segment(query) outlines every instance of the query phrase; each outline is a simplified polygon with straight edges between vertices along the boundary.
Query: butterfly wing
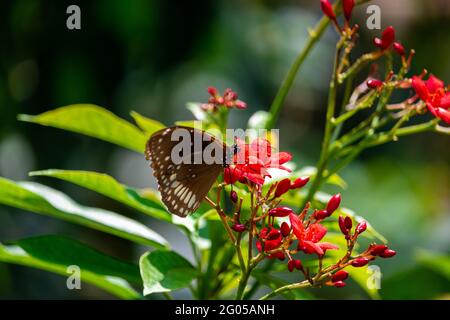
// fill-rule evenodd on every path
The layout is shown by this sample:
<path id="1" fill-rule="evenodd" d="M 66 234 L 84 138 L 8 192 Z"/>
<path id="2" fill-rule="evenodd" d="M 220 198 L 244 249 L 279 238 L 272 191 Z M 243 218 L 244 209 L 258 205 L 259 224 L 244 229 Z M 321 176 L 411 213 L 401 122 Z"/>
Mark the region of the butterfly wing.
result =
<path id="1" fill-rule="evenodd" d="M 194 160 L 189 163 L 181 163 L 177 164 L 172 161 L 172 150 L 180 141 L 172 141 L 172 133 L 177 129 L 184 129 L 188 131 L 192 142 L 197 141 L 194 139 L 201 139 L 202 143 L 202 150 L 212 143 L 218 148 L 224 148 L 223 153 L 227 147 L 221 142 L 204 132 L 196 129 L 180 126 L 163 129 L 153 134 L 148 141 L 145 152 L 146 158 L 151 160 L 151 166 L 155 177 L 157 181 L 162 200 L 170 212 L 179 216 L 184 217 L 196 210 L 209 191 L 219 175 L 223 170 L 223 164 L 219 163 L 207 164 L 203 162 L 195 165 Z M 190 157 L 193 160 L 194 150 L 194 146 L 192 143 L 187 155 L 183 155 L 183 159 Z M 207 141 L 203 141 L 205 136 Z"/>

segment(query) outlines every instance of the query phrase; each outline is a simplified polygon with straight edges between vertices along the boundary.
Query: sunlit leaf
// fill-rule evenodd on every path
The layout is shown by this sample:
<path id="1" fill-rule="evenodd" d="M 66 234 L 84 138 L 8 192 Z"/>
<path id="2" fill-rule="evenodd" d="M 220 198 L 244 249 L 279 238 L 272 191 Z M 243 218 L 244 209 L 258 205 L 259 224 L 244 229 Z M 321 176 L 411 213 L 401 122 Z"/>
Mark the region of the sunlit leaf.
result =
<path id="1" fill-rule="evenodd" d="M 36 123 L 79 133 L 93 137 L 142 153 L 144 152 L 147 137 L 143 132 L 133 125 L 125 120 L 115 115 L 106 109 L 95 105 L 87 104 L 77 104 L 58 108 L 35 116 L 22 114 L 18 116 L 18 120 Z"/>
<path id="2" fill-rule="evenodd" d="M 149 137 L 155 132 L 164 128 L 165 128 L 165 125 L 160 122 L 156 120 L 145 117 L 134 111 L 130 113 L 136 123 L 147 135 Z"/>
<path id="3" fill-rule="evenodd" d="M 433 252 L 431 251 L 419 250 L 416 255 L 416 258 L 420 264 L 429 268 L 445 277 L 450 281 L 450 256 L 440 253 Z"/>
<path id="4" fill-rule="evenodd" d="M 167 213 L 157 196 L 157 195 L 148 190 L 144 192 L 131 188 L 120 183 L 109 175 L 95 172 L 71 170 L 62 170 L 52 169 L 50 170 L 38 171 L 30 172 L 30 176 L 45 176 L 52 177 L 67 181 L 88 189 L 92 190 L 108 197 L 138 210 L 154 218 L 171 222 L 171 217 L 169 213 Z"/>
<path id="5" fill-rule="evenodd" d="M 108 233 L 142 244 L 159 248 L 164 248 L 168 247 L 168 243 L 163 237 L 139 222 L 113 212 L 98 208 L 83 206 L 78 204 L 63 193 L 43 185 L 37 183 L 27 182 L 15 182 L 4 178 L 0 178 L 0 203 L 25 210 L 50 216 Z"/>
<path id="6" fill-rule="evenodd" d="M 139 272 L 138 266 L 130 263 L 124 262 L 99 252 L 77 241 L 59 236 L 52 235 L 48 236 L 41 236 L 19 240 L 15 244 L 7 245 L 0 244 L 0 261 L 32 267 L 59 274 L 67 277 L 71 275 L 71 270 L 67 268 L 72 265 L 80 268 L 81 281 L 91 284 L 104 290 L 122 299 L 137 299 L 142 297 L 130 286 L 129 282 L 134 283 L 140 283 Z"/>
<path id="7" fill-rule="evenodd" d="M 140 271 L 144 286 L 143 293 L 145 295 L 161 292 L 168 292 L 187 287 L 197 275 L 197 270 L 184 258 L 177 253 L 172 251 L 158 250 L 145 253 L 140 260 Z"/>

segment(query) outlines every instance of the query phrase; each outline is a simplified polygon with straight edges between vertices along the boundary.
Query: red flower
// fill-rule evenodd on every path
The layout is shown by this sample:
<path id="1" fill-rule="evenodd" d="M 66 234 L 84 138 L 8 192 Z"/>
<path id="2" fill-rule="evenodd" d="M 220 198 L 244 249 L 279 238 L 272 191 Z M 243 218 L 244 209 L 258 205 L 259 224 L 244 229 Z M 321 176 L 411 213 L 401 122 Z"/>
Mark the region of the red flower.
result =
<path id="1" fill-rule="evenodd" d="M 242 101 L 237 99 L 239 95 L 229 88 L 225 89 L 223 96 L 220 95 L 218 91 L 215 87 L 208 87 L 208 92 L 211 96 L 209 99 L 207 104 L 202 104 L 202 108 L 207 111 L 212 111 L 216 110 L 220 106 L 224 106 L 228 108 L 235 107 L 239 109 L 244 109 L 247 107 L 246 103 Z"/>
<path id="2" fill-rule="evenodd" d="M 297 215 L 291 213 L 289 216 L 293 232 L 299 241 L 298 245 L 298 249 L 303 251 L 308 254 L 316 253 L 318 255 L 323 255 L 326 250 L 335 249 L 339 249 L 336 245 L 326 242 L 318 242 L 324 237 L 327 232 L 326 228 L 320 224 L 316 223 L 311 224 L 305 229 L 302 222 Z"/>
<path id="3" fill-rule="evenodd" d="M 286 152 L 281 152 L 272 154 L 272 148 L 270 142 L 265 139 L 256 139 L 250 144 L 246 144 L 241 140 L 237 140 L 238 151 L 234 156 L 233 161 L 233 165 L 225 169 L 224 177 L 226 183 L 232 183 L 239 181 L 244 183 L 248 181 L 261 185 L 264 183 L 265 177 L 271 177 L 267 169 L 274 168 L 282 169 L 290 172 L 291 170 L 283 166 L 283 164 L 291 160 L 292 157 L 290 153 Z"/>
<path id="4" fill-rule="evenodd" d="M 446 123 L 450 124 L 450 92 L 448 92 L 444 86 L 444 82 L 433 75 L 429 75 L 431 76 L 425 81 L 420 78 L 422 77 L 413 76 L 412 81 L 412 85 L 416 93 L 421 100 L 425 102 L 429 111 L 435 116 L 441 119 Z"/>
<path id="5" fill-rule="evenodd" d="M 395 40 L 395 29 L 391 26 L 389 26 L 383 31 L 381 39 L 379 38 L 374 38 L 374 44 L 381 49 L 384 50 L 388 49 L 394 42 Z"/>

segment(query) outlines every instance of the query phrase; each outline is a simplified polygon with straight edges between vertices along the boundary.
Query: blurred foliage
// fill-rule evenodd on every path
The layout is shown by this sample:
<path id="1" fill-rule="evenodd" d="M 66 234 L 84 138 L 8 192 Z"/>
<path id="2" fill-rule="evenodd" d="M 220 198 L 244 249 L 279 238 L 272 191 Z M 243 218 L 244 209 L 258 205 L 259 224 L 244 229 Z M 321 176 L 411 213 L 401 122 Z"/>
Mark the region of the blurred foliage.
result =
<path id="1" fill-rule="evenodd" d="M 56 1 L 14 0 L 0 3 L 0 177 L 25 180 L 28 171 L 50 168 L 88 170 L 108 173 L 127 185 L 138 188 L 155 186 L 144 157 L 83 136 L 18 122 L 15 117 L 20 113 L 34 114 L 65 105 L 80 103 L 98 104 L 130 121 L 129 109 L 169 125 L 179 119 L 191 119 L 184 102 L 206 100 L 206 86 L 232 87 L 249 106 L 249 110 L 232 116 L 232 126 L 245 126 L 250 114 L 268 107 L 284 74 L 306 38 L 306 28 L 318 20 L 319 10 L 316 2 L 303 0 L 269 1 L 155 1 L 137 0 Z M 449 139 L 431 134 L 426 134 L 368 151 L 342 174 L 348 186 L 343 195 L 346 204 L 368 219 L 387 238 L 398 253 L 395 263 L 377 262 L 383 273 L 381 296 L 388 299 L 448 298 L 450 290 L 448 259 L 450 239 L 450 168 Z M 309 58 L 286 102 L 279 122 L 282 148 L 292 150 L 302 166 L 314 163 L 317 159 L 322 129 L 334 34 L 330 31 Z M 450 82 L 450 62 L 447 58 L 450 44 L 450 7 L 447 0 L 378 0 L 383 16 L 383 26 L 394 24 L 404 45 L 417 49 L 414 66 L 416 74 L 425 68 Z M 46 233 L 62 233 L 76 237 L 83 231 L 83 242 L 92 244 L 98 249 L 128 261 L 136 261 L 144 249 L 114 237 L 40 216 L 0 206 L 0 242 Z M 64 279 L 44 272 L 0 263 L 0 298 L 80 298 L 110 297 L 88 285 L 80 291 L 67 291 Z M 112 203 L 103 197 L 61 181 L 38 177 L 40 181 L 73 195 L 78 202 L 137 217 L 135 212 L 118 203 Z M 189 248 L 181 233 L 146 217 L 138 217 L 169 240 L 173 250 L 191 258 Z M 346 288 L 338 292 L 334 289 L 307 291 L 324 298 L 368 298 L 363 291 Z M 65 27 L 68 4 L 79 4 L 82 12 L 82 30 L 70 31 Z M 361 27 L 363 50 L 368 50 L 372 37 L 379 33 Z M 364 27 L 365 9 L 357 8 L 355 19 Z M 422 254 L 429 250 L 440 253 L 438 260 Z M 330 193 L 338 187 L 328 186 Z"/>

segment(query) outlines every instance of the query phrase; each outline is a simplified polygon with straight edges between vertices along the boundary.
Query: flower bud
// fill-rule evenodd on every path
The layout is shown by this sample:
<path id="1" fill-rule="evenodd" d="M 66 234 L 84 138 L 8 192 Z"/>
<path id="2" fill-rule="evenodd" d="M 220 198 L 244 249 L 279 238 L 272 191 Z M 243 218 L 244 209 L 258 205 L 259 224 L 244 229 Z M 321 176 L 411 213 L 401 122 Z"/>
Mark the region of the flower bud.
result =
<path id="1" fill-rule="evenodd" d="M 302 265 L 301 260 L 297 260 L 299 259 L 295 260 L 292 261 L 294 261 L 294 265 L 296 269 L 300 270 L 302 269 Z"/>
<path id="2" fill-rule="evenodd" d="M 343 216 L 339 216 L 338 221 L 339 227 L 341 231 L 344 235 L 348 235 L 349 230 L 346 228 L 345 224 L 345 220 Z"/>
<path id="3" fill-rule="evenodd" d="M 283 237 L 287 237 L 290 233 L 291 228 L 290 227 L 288 223 L 284 222 L 281 225 L 280 230 Z"/>
<path id="4" fill-rule="evenodd" d="M 355 4 L 355 1 L 353 0 L 343 0 L 343 9 L 344 15 L 347 21 L 348 21 L 351 19 L 351 15 Z"/>
<path id="5" fill-rule="evenodd" d="M 293 211 L 291 208 L 287 207 L 279 207 L 271 209 L 269 212 L 268 212 L 270 216 L 279 217 L 285 217 L 294 212 Z"/>
<path id="6" fill-rule="evenodd" d="M 367 265 L 369 263 L 369 259 L 363 257 L 359 257 L 361 258 L 358 258 L 352 261 L 351 264 L 354 267 L 361 267 Z"/>
<path id="7" fill-rule="evenodd" d="M 330 217 L 330 215 L 327 210 L 318 210 L 320 211 L 316 211 L 313 215 L 315 219 L 320 220 L 327 218 L 329 215 Z"/>
<path id="8" fill-rule="evenodd" d="M 233 190 L 232 192 L 231 190 L 230 197 L 230 198 L 233 203 L 236 203 L 238 199 L 238 197 L 237 192 Z"/>
<path id="9" fill-rule="evenodd" d="M 213 97 L 217 97 L 218 95 L 218 90 L 214 87 L 208 87 L 208 89 L 207 89 L 209 94 Z"/>
<path id="10" fill-rule="evenodd" d="M 332 6 L 328 0 L 321 0 L 321 9 L 326 16 L 331 20 L 336 20 L 336 16 Z"/>
<path id="11" fill-rule="evenodd" d="M 368 79 L 366 83 L 369 88 L 372 89 L 376 89 L 382 86 L 383 84 L 383 82 L 377 79 Z"/>
<path id="12" fill-rule="evenodd" d="M 371 245 L 369 248 L 368 252 L 372 255 L 377 256 L 384 252 L 384 251 L 389 248 L 385 245 L 382 244 L 378 245 Z"/>
<path id="13" fill-rule="evenodd" d="M 304 186 L 309 182 L 310 178 L 311 177 L 302 177 L 298 178 L 291 184 L 290 189 L 295 189 L 300 188 Z"/>
<path id="14" fill-rule="evenodd" d="M 241 233 L 245 231 L 246 230 L 246 226 L 243 224 L 234 224 L 231 228 L 235 231 Z"/>
<path id="15" fill-rule="evenodd" d="M 290 189 L 291 183 L 290 179 L 286 178 L 287 179 L 284 179 L 279 182 L 278 181 L 277 187 L 275 193 L 275 197 L 279 197 L 285 193 Z"/>
<path id="16" fill-rule="evenodd" d="M 351 230 L 352 226 L 352 219 L 350 217 L 346 216 L 344 220 L 345 227 L 347 230 Z"/>
<path id="17" fill-rule="evenodd" d="M 332 282 L 337 282 L 346 280 L 348 277 L 348 272 L 344 270 L 338 270 L 332 277 Z"/>
<path id="18" fill-rule="evenodd" d="M 275 258 L 281 261 L 283 261 L 285 258 L 285 254 L 282 252 L 277 252 L 275 253 L 274 253 L 268 256 L 269 259 L 275 259 Z"/>
<path id="19" fill-rule="evenodd" d="M 258 251 L 259 252 L 263 251 L 262 250 L 262 246 L 261 241 L 257 240 L 255 244 Z"/>
<path id="20" fill-rule="evenodd" d="M 281 235 L 281 234 L 280 230 L 276 229 L 273 229 L 267 234 L 266 239 L 268 240 L 272 240 L 279 239 Z"/>
<path id="21" fill-rule="evenodd" d="M 389 26 L 383 31 L 382 36 L 382 43 L 381 45 L 382 49 L 386 49 L 390 47 L 393 43 L 395 39 L 395 29 L 391 26 Z"/>
<path id="22" fill-rule="evenodd" d="M 404 56 L 405 52 L 404 46 L 398 42 L 394 42 L 393 47 L 396 52 L 401 56 Z"/>
<path id="23" fill-rule="evenodd" d="M 237 100 L 235 103 L 236 108 L 241 109 L 245 109 L 247 108 L 247 104 L 244 102 L 240 100 Z"/>
<path id="24" fill-rule="evenodd" d="M 382 46 L 382 40 L 379 38 L 375 37 L 373 41 L 374 45 L 377 47 L 381 48 Z"/>
<path id="25" fill-rule="evenodd" d="M 346 286 L 346 283 L 342 281 L 338 281 L 333 284 L 333 285 L 338 288 L 341 288 Z"/>
<path id="26" fill-rule="evenodd" d="M 280 238 L 273 240 L 267 240 L 264 245 L 264 251 L 270 251 L 278 248 L 282 243 L 282 239 L 280 236 Z"/>
<path id="27" fill-rule="evenodd" d="M 356 234 L 357 232 L 359 234 L 363 232 L 367 229 L 367 225 L 366 221 L 361 221 L 356 227 Z"/>
<path id="28" fill-rule="evenodd" d="M 294 268 L 295 268 L 295 264 L 294 260 L 289 260 L 287 265 L 288 267 L 289 272 L 293 272 Z"/>
<path id="29" fill-rule="evenodd" d="M 387 249 L 378 255 L 383 258 L 388 258 L 392 257 L 396 255 L 396 251 L 395 251 L 391 249 Z"/>
<path id="30" fill-rule="evenodd" d="M 328 202 L 327 205 L 326 209 L 330 215 L 339 207 L 341 201 L 341 197 L 340 193 L 337 194 L 332 196 Z"/>

